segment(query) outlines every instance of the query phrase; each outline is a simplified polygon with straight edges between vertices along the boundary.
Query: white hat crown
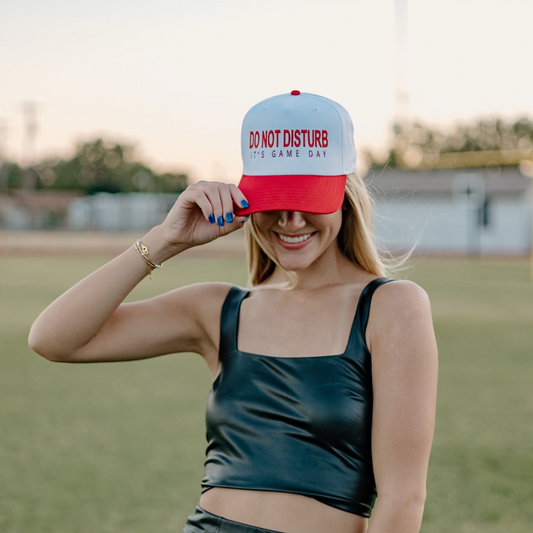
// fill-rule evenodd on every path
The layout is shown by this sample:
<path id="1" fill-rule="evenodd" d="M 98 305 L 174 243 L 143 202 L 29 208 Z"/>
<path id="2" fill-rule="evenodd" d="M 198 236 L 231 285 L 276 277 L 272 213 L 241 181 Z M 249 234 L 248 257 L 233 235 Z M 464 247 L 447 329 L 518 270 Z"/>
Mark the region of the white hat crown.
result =
<path id="1" fill-rule="evenodd" d="M 356 151 L 354 142 L 352 121 L 346 109 L 336 102 L 318 95 L 293 91 L 293 92 L 269 98 L 252 107 L 244 119 L 242 129 L 242 141 L 243 175 L 252 176 L 307 175 L 330 176 L 346 175 L 356 171 Z"/>

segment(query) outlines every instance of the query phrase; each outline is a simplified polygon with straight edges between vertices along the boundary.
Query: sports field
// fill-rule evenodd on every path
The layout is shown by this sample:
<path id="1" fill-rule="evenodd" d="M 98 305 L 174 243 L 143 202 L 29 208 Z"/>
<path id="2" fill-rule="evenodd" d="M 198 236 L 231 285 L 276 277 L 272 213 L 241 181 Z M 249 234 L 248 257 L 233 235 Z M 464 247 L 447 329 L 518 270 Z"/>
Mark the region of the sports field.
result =
<path id="1" fill-rule="evenodd" d="M 0 530 L 4 533 L 178 533 L 199 499 L 204 456 L 204 407 L 210 384 L 209 374 L 199 355 L 181 354 L 137 362 L 82 365 L 50 363 L 32 352 L 26 344 L 30 324 L 44 307 L 70 286 L 107 261 L 110 257 L 0 257 Z M 430 467 L 427 501 L 422 533 L 531 533 L 533 529 L 533 284 L 529 279 L 529 266 L 526 260 L 425 259 L 412 261 L 412 268 L 401 275 L 422 285 L 431 297 L 440 358 L 437 425 Z M 169 262 L 151 280 L 144 279 L 129 298 L 140 300 L 190 282 L 219 279 L 245 285 L 246 273 L 243 258 L 208 259 L 186 258 Z"/>

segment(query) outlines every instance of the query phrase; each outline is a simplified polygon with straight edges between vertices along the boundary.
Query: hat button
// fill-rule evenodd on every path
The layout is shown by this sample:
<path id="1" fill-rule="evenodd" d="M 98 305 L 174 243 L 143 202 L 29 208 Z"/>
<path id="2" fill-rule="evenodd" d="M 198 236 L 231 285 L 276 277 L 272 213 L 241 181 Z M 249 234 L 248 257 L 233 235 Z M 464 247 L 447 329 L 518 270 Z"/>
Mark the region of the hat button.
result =
<path id="1" fill-rule="evenodd" d="M 292 90 L 294 91 L 291 91 L 291 95 L 299 95 L 301 94 L 300 91 L 296 90 Z"/>

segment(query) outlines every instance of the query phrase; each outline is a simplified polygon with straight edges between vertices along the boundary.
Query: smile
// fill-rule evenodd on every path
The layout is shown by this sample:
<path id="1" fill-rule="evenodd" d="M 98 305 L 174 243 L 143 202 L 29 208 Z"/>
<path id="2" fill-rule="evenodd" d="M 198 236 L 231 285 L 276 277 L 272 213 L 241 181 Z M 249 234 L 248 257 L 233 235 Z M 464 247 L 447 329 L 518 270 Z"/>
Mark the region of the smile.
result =
<path id="1" fill-rule="evenodd" d="M 317 232 L 313 232 L 294 236 L 279 234 L 281 233 L 274 232 L 277 240 L 280 246 L 286 250 L 294 251 L 298 251 L 308 246 L 313 240 Z"/>
<path id="2" fill-rule="evenodd" d="M 296 243 L 300 243 L 308 240 L 312 235 L 312 233 L 302 235 L 293 237 L 286 236 L 281 234 L 278 234 L 280 239 L 285 242 L 288 243 L 294 244 Z"/>

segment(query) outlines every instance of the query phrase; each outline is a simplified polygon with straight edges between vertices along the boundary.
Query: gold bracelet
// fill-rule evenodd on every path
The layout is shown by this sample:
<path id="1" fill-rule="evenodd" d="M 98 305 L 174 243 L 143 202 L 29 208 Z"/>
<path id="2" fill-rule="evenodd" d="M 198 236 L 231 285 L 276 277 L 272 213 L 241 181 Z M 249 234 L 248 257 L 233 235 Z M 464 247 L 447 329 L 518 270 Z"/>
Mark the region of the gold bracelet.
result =
<path id="1" fill-rule="evenodd" d="M 150 268 L 149 273 L 150 279 L 152 279 L 152 271 L 156 268 L 161 268 L 163 265 L 163 263 L 159 264 L 154 263 L 150 257 L 148 249 L 145 244 L 138 240 L 133 245 L 135 249 L 140 255 L 145 262 Z"/>

